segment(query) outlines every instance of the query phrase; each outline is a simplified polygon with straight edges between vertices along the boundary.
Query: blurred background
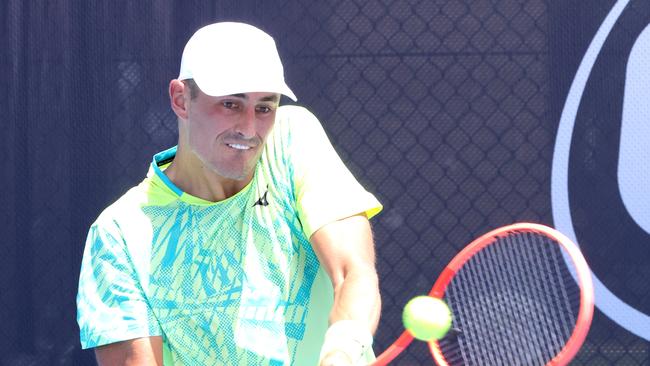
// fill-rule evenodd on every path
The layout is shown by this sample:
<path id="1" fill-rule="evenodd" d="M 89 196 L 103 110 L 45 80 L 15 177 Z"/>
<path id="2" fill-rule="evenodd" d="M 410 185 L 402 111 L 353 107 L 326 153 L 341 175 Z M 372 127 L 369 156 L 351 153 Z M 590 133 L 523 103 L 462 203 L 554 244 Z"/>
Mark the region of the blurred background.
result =
<path id="1" fill-rule="evenodd" d="M 374 341 L 377 354 L 390 345 L 402 331 L 401 308 L 412 296 L 427 293 L 445 264 L 471 239 L 494 228 L 517 221 L 534 221 L 554 226 L 578 242 L 595 274 L 597 309 L 591 331 L 574 365 L 650 365 L 650 152 L 650 3 L 646 0 L 354 0 L 122 1 L 59 0 L 47 1 L 0 0 L 0 170 L 3 184 L 0 200 L 0 365 L 94 365 L 92 351 L 80 351 L 75 301 L 80 261 L 87 229 L 103 208 L 144 177 L 153 154 L 176 144 L 176 120 L 168 105 L 167 83 L 177 75 L 183 45 L 197 28 L 217 20 L 248 21 L 276 37 L 289 83 L 300 101 L 319 117 L 336 148 L 358 179 L 382 201 L 386 210 L 374 220 L 383 303 L 382 320 Z M 413 344 L 395 361 L 396 365 L 432 365 L 425 344 Z"/>

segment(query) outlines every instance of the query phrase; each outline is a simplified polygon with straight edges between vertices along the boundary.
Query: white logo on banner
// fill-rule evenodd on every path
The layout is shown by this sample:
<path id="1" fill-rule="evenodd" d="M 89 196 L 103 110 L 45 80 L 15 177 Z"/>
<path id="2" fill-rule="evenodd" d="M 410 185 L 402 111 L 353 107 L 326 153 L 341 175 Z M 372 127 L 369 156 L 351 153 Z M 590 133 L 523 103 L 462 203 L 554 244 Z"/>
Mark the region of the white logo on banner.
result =
<path id="1" fill-rule="evenodd" d="M 628 61 L 624 97 L 619 158 L 618 181 L 621 196 L 626 208 L 641 228 L 650 233 L 650 199 L 648 189 L 650 182 L 650 171 L 638 167 L 647 167 L 650 162 L 650 75 L 646 67 L 650 58 L 650 25 L 642 33 L 635 42 Z M 612 8 L 597 32 L 581 62 L 573 81 L 562 112 L 557 134 L 553 158 L 551 185 L 551 195 L 554 224 L 557 229 L 577 242 L 569 205 L 568 180 L 569 156 L 572 137 L 579 105 L 589 76 L 604 43 L 629 0 L 619 0 Z M 618 324 L 640 337 L 650 341 L 650 317 L 627 304 L 615 295 L 593 274 L 596 304 L 601 311 Z"/>
<path id="2" fill-rule="evenodd" d="M 627 66 L 622 117 L 620 145 L 618 168 L 618 184 L 622 200 L 629 213 L 638 225 L 650 234 L 650 169 L 646 168 L 650 165 L 650 73 L 648 67 L 650 59 L 650 26 L 647 26 L 637 39 L 632 49 Z"/>

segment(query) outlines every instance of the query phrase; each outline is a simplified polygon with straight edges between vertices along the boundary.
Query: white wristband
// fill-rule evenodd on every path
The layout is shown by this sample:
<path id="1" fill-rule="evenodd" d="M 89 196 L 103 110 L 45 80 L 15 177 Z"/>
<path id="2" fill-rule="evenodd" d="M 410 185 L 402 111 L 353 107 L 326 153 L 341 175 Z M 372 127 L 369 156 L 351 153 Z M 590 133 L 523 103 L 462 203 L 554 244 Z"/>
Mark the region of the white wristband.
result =
<path id="1" fill-rule="evenodd" d="M 341 320 L 331 324 L 325 335 L 325 339 L 321 349 L 320 358 L 321 362 L 325 356 L 334 351 L 340 351 L 344 353 L 356 364 L 361 361 L 368 349 L 372 347 L 373 337 L 367 326 L 361 322 L 353 320 Z"/>

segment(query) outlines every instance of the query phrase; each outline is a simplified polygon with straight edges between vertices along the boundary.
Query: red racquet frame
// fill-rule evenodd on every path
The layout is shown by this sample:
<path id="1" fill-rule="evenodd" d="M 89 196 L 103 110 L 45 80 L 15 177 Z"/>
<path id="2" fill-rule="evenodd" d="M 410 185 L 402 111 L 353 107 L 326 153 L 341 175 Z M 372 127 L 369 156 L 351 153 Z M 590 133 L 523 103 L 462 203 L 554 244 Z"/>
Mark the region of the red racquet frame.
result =
<path id="1" fill-rule="evenodd" d="M 576 271 L 577 281 L 581 289 L 579 311 L 575 326 L 571 335 L 562 349 L 552 360 L 548 362 L 546 366 L 563 366 L 568 364 L 578 352 L 586 337 L 592 321 L 594 305 L 594 296 L 591 272 L 578 247 L 568 238 L 556 230 L 544 225 L 532 223 L 518 223 L 498 228 L 483 235 L 473 241 L 457 254 L 443 270 L 430 291 L 429 296 L 443 298 L 447 287 L 460 268 L 475 254 L 493 242 L 495 237 L 503 236 L 513 231 L 522 232 L 534 232 L 541 233 L 555 240 L 565 249 L 573 263 Z M 378 357 L 373 366 L 381 366 L 386 365 L 400 354 L 415 339 L 406 329 L 395 342 Z M 428 342 L 430 351 L 434 359 L 439 366 L 450 366 L 441 352 L 437 341 Z"/>

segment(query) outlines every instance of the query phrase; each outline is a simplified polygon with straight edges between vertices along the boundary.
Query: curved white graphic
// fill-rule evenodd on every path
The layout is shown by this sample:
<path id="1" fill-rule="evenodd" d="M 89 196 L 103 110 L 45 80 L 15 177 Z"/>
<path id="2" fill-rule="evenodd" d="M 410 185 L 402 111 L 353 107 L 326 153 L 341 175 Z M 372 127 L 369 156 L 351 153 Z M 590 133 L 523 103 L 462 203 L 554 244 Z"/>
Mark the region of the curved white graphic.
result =
<path id="1" fill-rule="evenodd" d="M 618 184 L 622 200 L 627 210 L 636 223 L 648 233 L 650 233 L 650 169 L 646 168 L 650 165 L 650 111 L 650 73 L 648 67 L 648 60 L 650 60 L 650 26 L 647 26 L 637 39 L 630 53 L 626 74 L 621 129 L 618 169 Z"/>
<path id="2" fill-rule="evenodd" d="M 553 158 L 551 182 L 551 198 L 553 219 L 555 227 L 570 238 L 577 242 L 569 205 L 568 186 L 568 171 L 571 140 L 579 105 L 590 73 L 604 43 L 619 17 L 630 0 L 619 0 L 612 8 L 597 32 L 580 64 L 569 91 L 562 113 L 558 128 Z M 650 341 L 650 317 L 625 303 L 610 291 L 596 276 L 592 274 L 594 286 L 596 306 L 611 319 L 634 334 Z"/>

